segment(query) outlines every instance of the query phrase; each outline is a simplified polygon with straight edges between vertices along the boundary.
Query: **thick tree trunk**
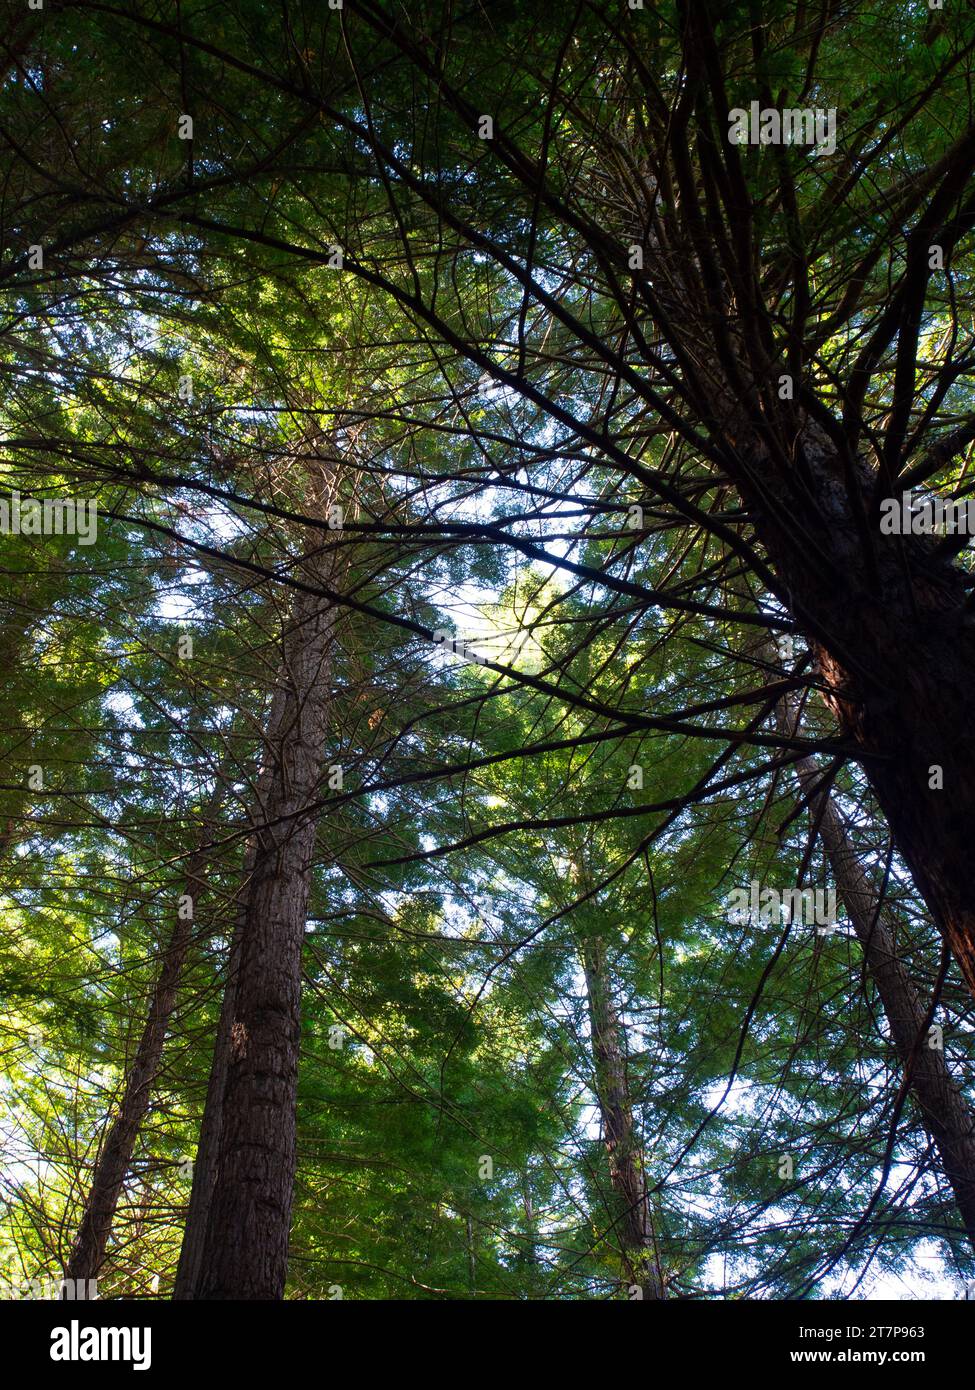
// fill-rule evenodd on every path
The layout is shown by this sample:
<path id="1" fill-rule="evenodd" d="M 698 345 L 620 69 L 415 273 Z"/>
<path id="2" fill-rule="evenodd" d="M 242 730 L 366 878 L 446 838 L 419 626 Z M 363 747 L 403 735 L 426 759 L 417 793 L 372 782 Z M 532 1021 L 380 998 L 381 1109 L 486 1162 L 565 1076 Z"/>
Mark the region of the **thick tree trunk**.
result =
<path id="1" fill-rule="evenodd" d="M 639 1288 L 643 1299 L 662 1300 L 667 1294 L 661 1270 L 643 1168 L 641 1147 L 634 1127 L 626 1063 L 622 1045 L 621 1024 L 615 1003 L 603 942 L 591 936 L 581 942 L 580 952 L 586 981 L 595 1091 L 601 1118 L 611 1186 L 615 1200 L 615 1227 L 625 1279 L 634 1288 Z"/>
<path id="2" fill-rule="evenodd" d="M 878 519 L 866 516 L 876 484 L 872 471 L 860 461 L 856 468 L 868 540 L 853 519 L 845 473 L 832 442 L 807 420 L 802 437 L 802 453 L 814 506 L 772 473 L 767 459 L 752 457 L 753 474 L 763 476 L 763 495 L 745 486 L 762 535 L 792 601 L 794 615 L 809 634 L 833 711 L 857 750 L 900 853 L 969 986 L 975 995 L 975 878 L 970 867 L 972 829 L 975 825 L 975 721 L 972 716 L 975 669 L 975 626 L 964 574 L 937 552 L 933 537 L 880 535 Z"/>
<path id="3" fill-rule="evenodd" d="M 85 1207 L 66 1268 L 65 1278 L 73 1281 L 79 1290 L 87 1289 L 87 1281 L 96 1279 L 103 1264 L 123 1185 L 157 1077 L 171 1017 L 176 1004 L 179 984 L 193 932 L 193 919 L 205 880 L 203 876 L 210 862 L 210 847 L 201 847 L 188 862 L 183 892 L 194 904 L 190 916 L 178 916 L 163 953 L 159 973 L 150 999 L 148 1015 L 124 1087 L 117 1114 L 109 1128 L 98 1155 Z M 213 820 L 224 797 L 226 783 L 222 768 L 205 814 L 208 825 Z"/>
<path id="4" fill-rule="evenodd" d="M 179 1298 L 267 1300 L 283 1298 L 287 1272 L 291 1208 L 296 1160 L 296 1111 L 301 995 L 301 959 L 318 815 L 309 809 L 320 794 L 329 703 L 328 683 L 335 614 L 327 600 L 301 593 L 293 606 L 289 631 L 284 640 L 281 678 L 273 699 L 266 734 L 266 761 L 258 786 L 259 807 L 250 872 L 241 913 L 238 953 L 224 1012 L 228 1027 L 216 1054 L 199 1161 L 203 1166 L 183 1241 L 189 1242 L 177 1293 Z M 310 582 L 322 575 L 321 567 L 311 562 L 302 570 Z"/>
<path id="5" fill-rule="evenodd" d="M 217 1179 L 217 1164 L 220 1148 L 228 1067 L 243 930 L 243 911 L 238 911 L 231 941 L 217 1034 L 212 1058 L 202 1121 L 193 1168 L 191 1195 L 180 1252 L 173 1297 L 177 1300 L 193 1299 L 200 1279 L 208 1213 Z M 244 902 L 253 862 L 254 846 L 250 844 L 245 858 L 242 894 Z"/>
<path id="6" fill-rule="evenodd" d="M 935 612 L 923 612 L 914 620 L 906 606 L 901 610 L 902 624 L 884 619 L 889 647 L 886 656 L 879 652 L 875 670 L 886 670 L 886 687 L 881 693 L 857 693 L 856 685 L 824 651 L 820 656 L 820 666 L 834 692 L 833 704 L 843 724 L 868 751 L 882 756 L 865 760 L 866 772 L 911 875 L 947 942 L 971 990 L 975 995 L 975 877 L 971 872 L 971 847 L 975 813 L 975 722 L 972 718 L 972 682 L 975 677 L 975 640 L 970 629 L 942 623 Z M 931 630 L 922 637 L 917 629 L 927 624 Z"/>
<path id="7" fill-rule="evenodd" d="M 890 919 L 850 840 L 840 812 L 823 786 L 818 768 L 812 758 L 802 758 L 795 766 L 797 780 L 808 801 L 839 892 L 863 949 L 867 968 L 875 983 L 906 1078 L 925 1125 L 937 1149 L 945 1175 L 951 1187 L 970 1240 L 975 1247 L 975 1119 L 953 1081 L 942 1050 L 928 1046 L 926 1012 L 907 971 L 897 953 Z M 777 710 L 781 730 L 790 734 L 795 730 L 796 712 L 794 701 L 782 701 Z"/>
<path id="8" fill-rule="evenodd" d="M 819 654 L 820 668 L 833 692 L 831 703 L 843 726 L 866 749 L 865 770 L 889 824 L 899 850 L 973 993 L 975 989 L 975 881 L 970 870 L 971 839 L 975 818 L 975 724 L 972 719 L 972 677 L 975 672 L 975 644 L 972 633 L 959 627 L 953 635 L 930 609 L 913 617 L 905 604 L 898 623 L 891 612 L 878 617 L 875 626 L 884 631 L 886 652 L 878 641 L 871 667 L 883 674 L 883 689 L 868 691 L 822 648 Z"/>

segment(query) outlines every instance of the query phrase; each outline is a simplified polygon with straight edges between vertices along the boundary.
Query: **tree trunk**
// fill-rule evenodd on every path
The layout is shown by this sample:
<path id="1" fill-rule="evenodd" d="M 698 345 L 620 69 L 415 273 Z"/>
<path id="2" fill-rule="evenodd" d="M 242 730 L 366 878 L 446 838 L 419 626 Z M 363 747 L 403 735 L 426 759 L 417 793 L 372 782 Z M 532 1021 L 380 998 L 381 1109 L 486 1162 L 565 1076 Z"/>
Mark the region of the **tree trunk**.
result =
<path id="1" fill-rule="evenodd" d="M 975 628 L 964 574 L 937 551 L 935 537 L 881 535 L 877 518 L 867 520 L 872 550 L 869 559 L 849 502 L 849 486 L 834 446 L 814 424 L 804 422 L 801 447 L 814 505 L 772 472 L 768 461 L 752 453 L 753 474 L 762 477 L 763 494 L 745 484 L 741 492 L 761 515 L 757 525 L 788 593 L 797 622 L 809 635 L 828 694 L 827 701 L 857 752 L 899 851 L 974 995 L 975 991 L 975 878 L 970 871 L 971 829 L 975 824 L 975 723 L 972 719 L 972 683 L 975 672 Z M 876 485 L 873 472 L 860 460 L 856 480 L 866 516 Z"/>
<path id="2" fill-rule="evenodd" d="M 98 1155 L 86 1203 L 64 1274 L 80 1290 L 88 1288 L 87 1281 L 96 1279 L 103 1264 L 122 1188 L 156 1081 L 172 1013 L 176 1004 L 179 984 L 193 932 L 193 921 L 210 858 L 210 846 L 199 848 L 188 863 L 183 891 L 193 904 L 190 917 L 177 917 L 162 959 L 150 1002 L 148 1016 L 126 1078 L 118 1112 L 106 1135 Z M 225 795 L 226 781 L 222 767 L 206 812 L 206 823 L 211 824 Z"/>
<path id="3" fill-rule="evenodd" d="M 582 942 L 580 952 L 586 981 L 595 1088 L 608 1160 L 610 1182 L 617 1206 L 615 1226 L 625 1278 L 632 1288 L 639 1288 L 642 1299 L 661 1300 L 667 1296 L 660 1266 L 643 1167 L 641 1147 L 634 1128 L 626 1063 L 622 1047 L 621 1024 L 613 997 L 603 942 L 591 936 Z"/>
<path id="4" fill-rule="evenodd" d="M 466 1218 L 466 1244 L 468 1267 L 468 1289 L 472 1297 L 476 1296 L 476 1260 L 474 1242 L 473 1223 L 469 1214 Z"/>
<path id="5" fill-rule="evenodd" d="M 822 652 L 819 665 L 835 693 L 832 703 L 844 725 L 869 752 L 883 755 L 865 760 L 864 766 L 903 859 L 962 972 L 970 990 L 975 994 L 975 880 L 971 872 L 971 839 L 975 818 L 975 726 L 972 719 L 972 681 L 975 670 L 975 644 L 971 631 L 946 632 L 936 613 L 922 611 L 915 622 L 903 608 L 901 624 L 887 622 L 890 654 L 886 687 L 881 693 L 859 694 L 839 664 Z M 911 640 L 910 629 L 927 623 L 932 631 L 923 639 Z M 879 659 L 875 669 L 885 669 Z"/>
<path id="6" fill-rule="evenodd" d="M 216 1167 L 220 1146 L 231 1034 L 234 1020 L 234 1004 L 243 930 L 243 910 L 237 913 L 231 941 L 219 1021 L 212 1059 L 201 1127 L 193 1168 L 191 1194 L 179 1259 L 173 1297 L 177 1300 L 193 1299 L 200 1279 L 207 1217 L 217 1178 Z M 242 896 L 246 893 L 253 862 L 254 846 L 250 843 L 245 857 Z"/>
<path id="7" fill-rule="evenodd" d="M 919 1107 L 926 1128 L 936 1146 L 946 1178 L 950 1184 L 970 1241 L 975 1248 L 975 1119 L 950 1075 L 943 1051 L 927 1046 L 926 1011 L 894 945 L 893 925 L 850 840 L 841 815 L 828 792 L 820 784 L 820 773 L 813 758 L 802 758 L 795 766 L 796 776 L 818 829 L 837 887 L 863 949 L 868 970 L 875 983 L 912 1094 Z M 780 729 L 791 736 L 796 726 L 797 714 L 794 700 L 781 701 L 776 713 Z"/>
<path id="8" fill-rule="evenodd" d="M 291 1208 L 296 1160 L 296 1111 L 301 995 L 301 959 L 318 815 L 308 809 L 320 794 L 329 699 L 327 684 L 335 619 L 333 606 L 315 595 L 300 593 L 292 608 L 290 629 L 283 640 L 281 677 L 272 702 L 266 734 L 266 762 L 258 785 L 259 815 L 239 931 L 239 955 L 225 1002 L 226 1034 L 218 1047 L 205 1119 L 198 1200 L 191 1205 L 177 1297 L 189 1299 L 282 1299 L 286 1282 Z M 303 571 L 312 583 L 323 571 L 310 563 Z M 316 551 L 322 538 L 312 537 Z"/>

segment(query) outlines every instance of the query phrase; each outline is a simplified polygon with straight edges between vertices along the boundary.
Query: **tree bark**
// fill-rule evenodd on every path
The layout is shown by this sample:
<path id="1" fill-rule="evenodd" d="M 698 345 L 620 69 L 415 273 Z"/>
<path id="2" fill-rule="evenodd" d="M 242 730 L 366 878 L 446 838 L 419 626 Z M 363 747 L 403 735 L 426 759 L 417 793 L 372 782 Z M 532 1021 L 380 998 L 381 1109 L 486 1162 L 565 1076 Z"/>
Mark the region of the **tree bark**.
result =
<path id="1" fill-rule="evenodd" d="M 841 815 L 828 791 L 821 784 L 820 772 L 813 758 L 802 758 L 795 766 L 796 776 L 820 835 L 837 887 L 861 945 L 868 970 L 875 983 L 909 1087 L 937 1151 L 971 1243 L 975 1248 L 975 1119 L 952 1078 L 943 1051 L 929 1046 L 925 1025 L 927 1014 L 894 945 L 893 925 L 850 840 Z M 785 699 L 776 709 L 780 729 L 791 736 L 797 724 L 795 700 Z"/>
<path id="2" fill-rule="evenodd" d="M 272 702 L 266 734 L 266 762 L 258 785 L 259 817 L 240 924 L 238 954 L 225 1003 L 226 1030 L 218 1045 L 202 1136 L 199 1200 L 191 1204 L 177 1298 L 273 1300 L 283 1298 L 287 1273 L 291 1207 L 296 1163 L 296 1110 L 301 998 L 301 957 L 319 813 L 310 809 L 320 793 L 329 701 L 327 684 L 335 620 L 333 606 L 314 594 L 299 593 L 292 609 L 290 629 L 283 640 L 281 677 Z M 303 570 L 309 581 L 322 576 L 321 566 L 309 562 Z M 316 550 L 322 543 L 318 534 L 311 538 Z"/>
<path id="3" fill-rule="evenodd" d="M 194 1299 L 201 1273 L 207 1218 L 217 1179 L 217 1164 L 220 1147 L 231 1035 L 243 929 L 243 912 L 238 910 L 231 941 L 217 1034 L 212 1057 L 201 1128 L 194 1160 L 190 1200 L 181 1247 L 173 1296 L 175 1300 Z M 242 894 L 246 892 L 253 863 L 254 845 L 250 843 L 245 858 Z"/>
<path id="4" fill-rule="evenodd" d="M 615 1223 L 624 1275 L 631 1287 L 639 1288 L 642 1299 L 659 1300 L 666 1298 L 666 1288 L 660 1265 L 639 1140 L 634 1127 L 626 1062 L 622 1045 L 622 1028 L 615 1002 L 603 942 L 590 936 L 581 942 L 580 953 L 586 982 L 595 1091 L 600 1113 L 612 1191 L 615 1198 Z"/>
<path id="5" fill-rule="evenodd" d="M 469 1214 L 466 1218 L 466 1244 L 468 1267 L 468 1290 L 472 1297 L 476 1296 L 476 1260 L 474 1242 L 473 1223 Z"/>
<path id="6" fill-rule="evenodd" d="M 805 517 L 805 528 L 829 559 L 829 575 L 803 563 L 794 541 L 788 547 L 777 526 L 764 529 L 794 599 L 799 623 L 808 630 L 810 617 L 821 631 L 811 637 L 829 706 L 855 747 L 899 851 L 973 994 L 975 990 L 975 878 L 970 871 L 971 829 L 975 824 L 975 725 L 972 719 L 972 678 L 975 671 L 975 632 L 963 573 L 936 555 L 933 541 L 925 537 L 876 536 L 872 579 L 840 483 L 841 468 L 833 452 L 812 432 L 805 451 L 819 499 L 818 517 Z M 871 494 L 864 483 L 864 506 Z"/>

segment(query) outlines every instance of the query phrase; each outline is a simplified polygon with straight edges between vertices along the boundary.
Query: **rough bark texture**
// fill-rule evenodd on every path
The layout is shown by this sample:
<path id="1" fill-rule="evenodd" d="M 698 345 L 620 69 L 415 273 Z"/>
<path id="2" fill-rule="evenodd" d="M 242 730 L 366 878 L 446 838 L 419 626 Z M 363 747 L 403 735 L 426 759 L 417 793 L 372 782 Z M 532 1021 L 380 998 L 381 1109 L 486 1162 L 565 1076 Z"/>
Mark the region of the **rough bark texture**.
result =
<path id="1" fill-rule="evenodd" d="M 951 1077 L 943 1051 L 928 1046 L 927 1015 L 911 979 L 897 953 L 891 921 L 850 840 L 840 813 L 822 782 L 814 759 L 804 757 L 795 766 L 797 780 L 808 801 L 839 892 L 864 952 L 867 969 L 875 983 L 908 1084 L 939 1155 L 971 1242 L 975 1245 L 975 1119 Z M 783 732 L 792 734 L 796 721 L 794 702 L 782 701 L 778 708 L 778 720 Z"/>
<path id="2" fill-rule="evenodd" d="M 642 1152 L 634 1126 L 621 1027 L 602 941 L 589 937 L 581 944 L 581 956 L 586 982 L 596 1096 L 600 1112 L 611 1185 L 616 1202 L 615 1226 L 625 1278 L 631 1286 L 640 1288 L 642 1299 L 659 1300 L 667 1296 L 660 1265 L 643 1167 Z"/>
<path id="3" fill-rule="evenodd" d="M 188 1245 L 177 1296 L 190 1299 L 274 1300 L 283 1297 L 287 1273 L 291 1207 L 296 1163 L 296 1102 L 299 1048 L 302 949 L 318 816 L 310 808 L 321 793 L 329 699 L 328 678 L 335 619 L 334 607 L 315 594 L 298 593 L 282 645 L 282 668 L 265 732 L 265 762 L 258 786 L 258 810 L 249 875 L 241 910 L 238 948 L 225 1008 L 226 1028 L 215 1057 L 203 1134 L 207 1149 L 197 1157 L 203 1168 L 184 1238 Z M 301 569 L 305 580 L 334 579 L 334 567 L 310 560 Z M 317 552 L 321 537 L 309 537 Z"/>
<path id="4" fill-rule="evenodd" d="M 118 1112 L 107 1131 L 96 1162 L 85 1207 L 65 1271 L 65 1278 L 74 1281 L 78 1289 L 87 1289 L 87 1281 L 96 1279 L 102 1267 L 123 1185 L 159 1071 L 170 1020 L 177 1001 L 179 983 L 193 934 L 193 917 L 177 919 L 162 955 L 159 973 L 150 999 L 148 1015 L 126 1078 Z M 193 901 L 195 915 L 210 857 L 208 848 L 202 848 L 189 860 L 183 892 Z M 226 785 L 221 774 L 207 809 L 208 821 L 216 814 Z"/>
<path id="5" fill-rule="evenodd" d="M 177 1300 L 193 1299 L 200 1279 L 208 1213 L 217 1179 L 217 1165 L 221 1140 L 227 1075 L 243 926 L 243 911 L 237 914 L 231 942 L 218 1029 L 212 1058 L 202 1122 L 193 1169 L 191 1193 L 183 1240 L 181 1246 L 173 1297 Z M 244 867 L 242 900 L 246 901 L 246 891 L 253 862 L 253 845 L 249 845 Z"/>
<path id="6" fill-rule="evenodd" d="M 800 447 L 816 506 L 803 509 L 793 491 L 771 477 L 768 461 L 753 455 L 754 471 L 765 471 L 764 519 L 758 526 L 791 599 L 794 616 L 810 637 L 833 712 L 856 749 L 904 861 L 973 993 L 975 989 L 975 879 L 970 870 L 971 837 L 975 819 L 975 723 L 972 719 L 972 673 L 975 669 L 975 617 L 969 608 L 963 573 L 937 553 L 934 540 L 923 536 L 880 536 L 876 518 L 867 523 L 871 545 L 869 557 L 852 511 L 843 466 L 832 444 L 807 420 Z M 859 478 L 865 515 L 875 488 L 873 473 L 860 461 Z M 758 493 L 749 498 L 758 509 Z"/>
<path id="7" fill-rule="evenodd" d="M 912 878 L 975 996 L 975 878 L 970 869 L 971 836 L 975 821 L 975 726 L 972 716 L 972 674 L 975 670 L 975 619 L 966 576 L 932 536 L 881 534 L 877 510 L 878 474 L 866 455 L 845 456 L 834 438 L 803 410 L 773 420 L 761 436 L 741 399 L 712 362 L 702 364 L 730 473 L 771 564 L 779 596 L 813 647 L 830 706 L 862 765 Z M 729 341 L 740 346 L 737 332 L 729 331 Z"/>

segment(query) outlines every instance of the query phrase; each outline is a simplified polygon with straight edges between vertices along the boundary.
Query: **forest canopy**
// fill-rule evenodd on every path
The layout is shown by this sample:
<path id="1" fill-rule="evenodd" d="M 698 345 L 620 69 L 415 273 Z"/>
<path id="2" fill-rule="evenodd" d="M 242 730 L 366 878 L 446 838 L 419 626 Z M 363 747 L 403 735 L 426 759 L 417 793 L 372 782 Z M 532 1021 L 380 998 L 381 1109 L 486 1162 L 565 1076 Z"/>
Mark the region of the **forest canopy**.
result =
<path id="1" fill-rule="evenodd" d="M 39 1283 L 102 1299 L 699 1301 L 956 1297 L 975 1277 L 975 583 L 968 521 L 975 513 L 975 11 L 961 0 L 410 0 L 4 0 L 0 95 L 0 949 L 0 1277 L 6 1298 Z"/>

